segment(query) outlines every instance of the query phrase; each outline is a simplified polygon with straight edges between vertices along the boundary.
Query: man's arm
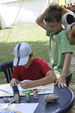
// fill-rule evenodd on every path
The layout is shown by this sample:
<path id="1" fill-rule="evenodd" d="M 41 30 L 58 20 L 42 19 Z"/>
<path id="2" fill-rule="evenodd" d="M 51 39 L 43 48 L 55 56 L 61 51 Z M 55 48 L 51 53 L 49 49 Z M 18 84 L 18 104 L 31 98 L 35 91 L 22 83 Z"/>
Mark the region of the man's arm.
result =
<path id="1" fill-rule="evenodd" d="M 69 66 L 71 62 L 71 53 L 65 53 L 64 65 L 63 66 L 62 72 L 59 79 L 57 79 L 56 84 L 58 84 L 59 87 L 66 87 L 66 76 Z"/>
<path id="2" fill-rule="evenodd" d="M 45 77 L 37 80 L 35 80 L 24 82 L 20 84 L 22 88 L 30 88 L 42 85 L 45 85 L 50 83 L 54 83 L 56 81 L 56 77 L 53 71 L 51 70 L 49 71 L 48 71 Z"/>

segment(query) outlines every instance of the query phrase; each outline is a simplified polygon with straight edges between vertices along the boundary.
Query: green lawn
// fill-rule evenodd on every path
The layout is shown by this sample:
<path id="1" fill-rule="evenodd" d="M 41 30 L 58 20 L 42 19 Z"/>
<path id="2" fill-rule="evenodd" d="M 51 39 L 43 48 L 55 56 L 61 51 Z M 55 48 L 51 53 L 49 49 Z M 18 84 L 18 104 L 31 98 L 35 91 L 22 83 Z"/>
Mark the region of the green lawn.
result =
<path id="1" fill-rule="evenodd" d="M 8 61 L 13 60 L 14 56 L 13 55 L 13 49 L 16 44 L 22 42 L 26 42 L 30 44 L 32 49 L 34 53 L 34 57 L 39 57 L 45 59 L 47 61 L 49 61 L 49 51 L 48 53 L 49 49 L 48 47 L 49 43 L 49 39 L 46 35 L 46 34 L 45 30 L 44 30 L 38 26 L 35 25 L 35 26 L 20 28 L 15 28 L 11 30 L 11 29 L 0 30 L 0 63 L 2 63 Z"/>

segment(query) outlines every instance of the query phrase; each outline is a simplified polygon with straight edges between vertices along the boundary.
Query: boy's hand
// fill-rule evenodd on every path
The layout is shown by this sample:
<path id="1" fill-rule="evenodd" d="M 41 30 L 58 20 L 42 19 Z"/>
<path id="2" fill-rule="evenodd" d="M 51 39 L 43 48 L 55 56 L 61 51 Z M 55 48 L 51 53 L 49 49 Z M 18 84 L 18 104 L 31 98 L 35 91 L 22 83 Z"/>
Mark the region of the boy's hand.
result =
<path id="1" fill-rule="evenodd" d="M 35 84 L 33 81 L 24 81 L 26 82 L 22 82 L 21 81 L 20 86 L 25 89 L 26 88 L 31 88 L 36 85 Z"/>
<path id="2" fill-rule="evenodd" d="M 56 85 L 57 83 L 58 87 L 62 87 L 63 89 L 63 87 L 67 87 L 66 84 L 66 79 L 61 76 L 60 78 L 56 80 Z"/>
<path id="3" fill-rule="evenodd" d="M 13 78 L 10 83 L 11 86 L 15 86 L 19 83 L 21 82 L 17 80 L 18 79 Z"/>

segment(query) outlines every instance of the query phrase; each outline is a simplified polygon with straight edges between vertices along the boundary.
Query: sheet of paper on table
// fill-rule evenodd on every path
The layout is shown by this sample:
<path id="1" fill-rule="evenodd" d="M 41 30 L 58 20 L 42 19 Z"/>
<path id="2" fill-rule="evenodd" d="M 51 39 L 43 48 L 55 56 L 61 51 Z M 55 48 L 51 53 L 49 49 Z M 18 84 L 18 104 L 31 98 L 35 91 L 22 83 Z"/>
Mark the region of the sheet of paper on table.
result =
<path id="1" fill-rule="evenodd" d="M 39 86 L 31 88 L 29 88 L 30 90 L 37 89 L 38 90 L 38 94 L 43 94 L 54 93 L 54 84 L 49 84 L 47 85 Z M 20 90 L 20 95 L 25 95 L 25 91 L 24 93 L 25 89 L 21 88 L 19 84 L 18 86 Z M 33 93 L 30 94 L 33 95 Z"/>
<path id="2" fill-rule="evenodd" d="M 49 84 L 41 86 L 30 88 L 29 89 L 31 90 L 37 88 L 38 90 L 39 95 L 40 94 L 53 93 L 54 93 L 54 84 L 52 83 L 53 84 Z M 13 91 L 11 86 L 9 85 L 11 84 L 3 84 L 1 85 L 0 86 L 0 97 L 3 96 L 13 96 Z M 20 84 L 18 84 L 18 88 L 20 93 L 20 95 L 25 95 L 25 91 L 24 93 L 25 89 L 22 88 L 21 89 Z M 32 96 L 32 93 L 31 94 Z"/>
<path id="3" fill-rule="evenodd" d="M 35 110 L 38 105 L 38 103 L 18 103 L 20 104 L 16 103 L 18 104 L 9 104 L 11 105 L 5 104 L 0 104 L 0 113 L 34 113 Z"/>

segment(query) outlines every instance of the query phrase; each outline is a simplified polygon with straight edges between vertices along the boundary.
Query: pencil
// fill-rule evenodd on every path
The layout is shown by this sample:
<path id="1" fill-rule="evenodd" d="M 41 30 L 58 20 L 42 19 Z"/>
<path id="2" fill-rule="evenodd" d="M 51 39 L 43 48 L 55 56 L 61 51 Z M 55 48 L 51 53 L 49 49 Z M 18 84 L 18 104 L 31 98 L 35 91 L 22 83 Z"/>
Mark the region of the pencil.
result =
<path id="1" fill-rule="evenodd" d="M 14 101 L 15 103 L 15 99 L 9 103 L 7 104 L 9 105 L 13 103 Z"/>
<path id="2" fill-rule="evenodd" d="M 2 92 L 13 94 L 5 90 L 1 89 L 0 90 L 0 91 L 4 91 Z"/>

